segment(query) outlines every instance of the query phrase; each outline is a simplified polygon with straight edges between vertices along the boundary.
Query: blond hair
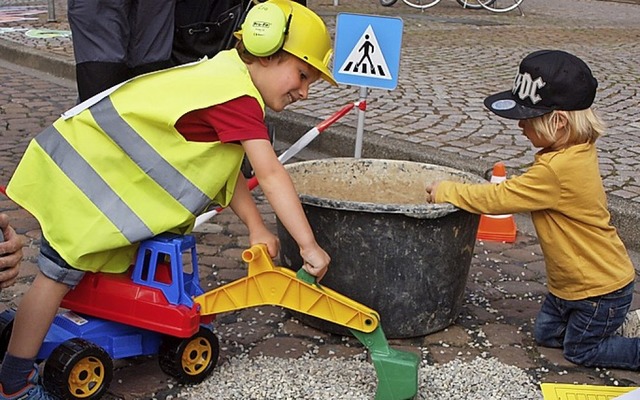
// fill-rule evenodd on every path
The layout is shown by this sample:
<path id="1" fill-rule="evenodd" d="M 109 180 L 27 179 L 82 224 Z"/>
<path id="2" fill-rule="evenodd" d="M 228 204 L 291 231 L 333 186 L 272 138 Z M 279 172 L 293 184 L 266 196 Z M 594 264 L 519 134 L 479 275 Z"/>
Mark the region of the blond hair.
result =
<path id="1" fill-rule="evenodd" d="M 576 144 L 593 143 L 604 133 L 605 125 L 599 116 L 590 108 L 584 110 L 566 111 L 554 111 L 531 120 L 532 125 L 537 134 L 550 142 L 555 143 L 554 147 L 558 148 Z M 559 120 L 563 115 L 566 119 L 566 123 L 564 127 L 565 134 L 560 137 L 558 135 Z"/>

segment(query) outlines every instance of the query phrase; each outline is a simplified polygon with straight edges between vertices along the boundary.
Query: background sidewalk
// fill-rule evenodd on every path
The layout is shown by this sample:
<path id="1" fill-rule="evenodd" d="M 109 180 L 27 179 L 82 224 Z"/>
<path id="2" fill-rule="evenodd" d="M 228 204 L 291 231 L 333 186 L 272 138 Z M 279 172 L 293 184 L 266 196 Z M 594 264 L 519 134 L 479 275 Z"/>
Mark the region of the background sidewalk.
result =
<path id="1" fill-rule="evenodd" d="M 524 55 L 541 48 L 558 48 L 577 54 L 591 66 L 599 84 L 595 105 L 608 126 L 607 135 L 599 140 L 601 170 L 609 197 L 614 222 L 628 247 L 640 249 L 640 186 L 638 170 L 640 166 L 640 98 L 638 78 L 640 74 L 640 56 L 636 48 L 640 38 L 640 7 L 637 0 L 622 2 L 586 0 L 526 0 L 522 6 L 524 17 L 515 11 L 494 15 L 486 10 L 464 10 L 453 0 L 445 0 L 423 12 L 408 7 L 400 0 L 392 7 L 383 7 L 375 0 L 336 0 L 309 0 L 308 5 L 322 16 L 333 32 L 336 13 L 345 12 L 398 16 L 404 20 L 404 29 L 399 84 L 395 90 L 370 89 L 367 100 L 363 157 L 405 159 L 444 165 L 482 175 L 497 161 L 505 161 L 509 174 L 518 174 L 532 162 L 534 151 L 514 121 L 497 118 L 484 109 L 482 101 L 486 95 L 509 88 L 518 63 Z M 73 53 L 70 37 L 45 39 L 27 37 L 24 32 L 29 28 L 68 30 L 66 19 L 66 1 L 54 0 L 56 22 L 48 22 L 49 14 L 40 14 L 38 21 L 0 23 L 0 52 L 5 60 L 45 71 L 54 75 L 74 79 Z M 295 104 L 282 113 L 270 116 L 281 140 L 291 143 L 302 133 L 346 104 L 359 100 L 359 88 L 343 85 L 336 88 L 320 82 L 307 101 Z M 313 149 L 335 156 L 354 156 L 357 116 L 354 111 L 311 144 Z M 48 8 L 46 0 L 2 0 L 5 5 L 26 4 L 44 11 Z"/>
<path id="2" fill-rule="evenodd" d="M 640 194 L 638 179 L 640 111 L 639 102 L 640 57 L 636 47 L 640 37 L 640 5 L 586 0 L 525 0 L 523 17 L 514 12 L 503 15 L 461 9 L 454 0 L 445 0 L 423 13 L 399 3 L 391 8 L 381 8 L 376 1 L 342 0 L 336 8 L 331 1 L 310 0 L 309 6 L 319 12 L 332 28 L 337 11 L 402 16 L 405 25 L 399 86 L 395 91 L 370 90 L 366 115 L 364 157 L 409 159 L 446 165 L 482 175 L 496 161 L 504 161 L 514 174 L 532 160 L 532 151 L 514 124 L 490 117 L 482 107 L 484 95 L 507 88 L 519 60 L 528 52 L 543 47 L 562 48 L 582 56 L 592 67 L 601 84 L 596 101 L 611 130 L 600 141 L 602 172 L 615 212 L 615 220 L 628 244 L 637 243 Z M 468 365 L 477 357 L 492 358 L 526 373 L 532 381 L 639 386 L 640 378 L 636 372 L 578 367 L 564 360 L 560 351 L 536 346 L 531 336 L 532 324 L 546 290 L 543 262 L 539 246 L 524 218 L 518 218 L 519 237 L 515 244 L 477 242 L 460 316 L 454 325 L 441 332 L 419 338 L 391 341 L 393 345 L 421 353 L 426 365 L 443 366 L 452 360 Z M 39 20 L 0 24 L 0 57 L 21 66 L 0 62 L 0 150 L 0 185 L 5 185 L 29 140 L 75 102 L 72 50 L 68 36 L 48 39 L 27 37 L 24 32 L 33 28 L 67 30 L 64 1 L 56 1 L 57 22 L 47 22 L 47 14 L 38 14 Z M 221 364 L 238 355 L 296 358 L 307 354 L 310 347 L 316 357 L 349 356 L 363 352 L 355 340 L 328 334 L 297 323 L 287 312 L 273 306 L 222 315 L 216 320 L 222 347 Z M 245 275 L 246 271 L 239 254 L 248 244 L 246 231 L 232 213 L 224 212 L 204 226 L 198 237 L 204 287 L 214 287 Z M 269 115 L 277 128 L 278 150 L 345 104 L 358 100 L 358 87 L 332 88 L 320 83 L 309 100 L 279 115 Z M 157 367 L 157 360 L 144 358 L 119 362 L 111 393 L 114 398 L 164 398 L 181 392 Z M 8 212 L 19 231 L 30 239 L 19 284 L 0 292 L 1 309 L 17 304 L 33 276 L 40 232 L 34 219 L 2 197 L 0 211 Z M 321 135 L 301 158 L 352 155 L 357 117 L 352 113 Z M 3 0 L 2 5 L 25 5 L 46 11 L 46 1 Z M 275 220 L 270 208 L 262 202 L 263 215 L 275 230 Z M 502 384 L 508 390 L 515 383 L 505 380 Z M 636 252 L 632 253 L 636 267 L 640 267 Z M 330 273 L 340 273 L 338 265 Z"/>

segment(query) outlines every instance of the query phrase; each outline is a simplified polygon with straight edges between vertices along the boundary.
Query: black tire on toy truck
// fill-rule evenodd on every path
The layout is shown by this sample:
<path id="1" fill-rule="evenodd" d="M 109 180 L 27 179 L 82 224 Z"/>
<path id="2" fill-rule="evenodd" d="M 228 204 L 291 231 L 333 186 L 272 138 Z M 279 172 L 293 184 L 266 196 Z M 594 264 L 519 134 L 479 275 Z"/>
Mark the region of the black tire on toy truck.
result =
<path id="1" fill-rule="evenodd" d="M 200 327 L 199 332 L 186 339 L 167 336 L 163 341 L 158 354 L 160 367 L 166 374 L 176 379 L 179 383 L 188 384 L 196 384 L 201 382 L 209 376 L 217 364 L 219 353 L 219 342 L 217 336 L 210 330 L 204 327 Z"/>
<path id="2" fill-rule="evenodd" d="M 43 376 L 43 382 L 48 392 L 61 399 L 69 400 L 84 399 L 99 399 L 106 393 L 113 378 L 113 362 L 107 352 L 102 348 L 86 340 L 79 338 L 74 338 L 64 342 L 55 349 L 48 358 L 45 364 Z"/>

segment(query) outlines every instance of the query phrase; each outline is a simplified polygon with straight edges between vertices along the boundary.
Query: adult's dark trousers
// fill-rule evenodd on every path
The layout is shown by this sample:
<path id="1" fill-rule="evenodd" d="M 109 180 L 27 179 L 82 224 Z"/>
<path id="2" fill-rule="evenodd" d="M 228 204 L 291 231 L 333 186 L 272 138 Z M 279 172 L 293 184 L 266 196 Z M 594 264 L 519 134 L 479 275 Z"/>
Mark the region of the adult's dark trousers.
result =
<path id="1" fill-rule="evenodd" d="M 76 65 L 76 77 L 78 93 L 78 100 L 83 101 L 98 93 L 138 75 L 170 67 L 172 66 L 170 60 L 165 60 L 130 68 L 126 64 L 109 62 L 84 62 Z"/>
<path id="2" fill-rule="evenodd" d="M 68 19 L 72 33 L 79 97 L 81 101 L 114 85 L 139 74 L 171 66 L 169 62 L 173 41 L 175 0 L 68 0 Z"/>

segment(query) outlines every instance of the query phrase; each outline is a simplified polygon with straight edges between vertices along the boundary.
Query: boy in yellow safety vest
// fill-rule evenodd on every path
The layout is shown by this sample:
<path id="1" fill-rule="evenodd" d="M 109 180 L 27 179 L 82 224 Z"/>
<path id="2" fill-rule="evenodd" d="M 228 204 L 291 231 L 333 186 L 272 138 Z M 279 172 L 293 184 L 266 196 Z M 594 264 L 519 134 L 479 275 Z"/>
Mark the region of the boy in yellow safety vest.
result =
<path id="1" fill-rule="evenodd" d="M 0 372 L 0 399 L 44 399 L 53 398 L 39 384 L 35 358 L 63 298 L 80 280 L 86 271 L 122 272 L 127 269 L 140 241 L 168 231 L 181 233 L 190 231 L 197 216 L 213 204 L 231 208 L 248 227 L 251 244 L 265 243 L 272 258 L 279 252 L 279 240 L 266 227 L 240 172 L 243 156 L 247 156 L 264 193 L 279 219 L 299 245 L 305 269 L 320 279 L 325 273 L 331 258 L 317 243 L 290 178 L 273 150 L 264 120 L 266 107 L 278 112 L 294 102 L 307 98 L 310 85 L 320 78 L 336 85 L 328 66 L 331 53 L 331 40 L 323 21 L 308 8 L 288 0 L 272 0 L 252 7 L 237 35 L 240 40 L 235 49 L 221 52 L 211 59 L 141 76 L 95 96 L 70 110 L 31 142 L 7 188 L 7 195 L 35 216 L 41 225 L 43 235 L 38 263 L 40 270 L 17 310 L 10 341 Z"/>

